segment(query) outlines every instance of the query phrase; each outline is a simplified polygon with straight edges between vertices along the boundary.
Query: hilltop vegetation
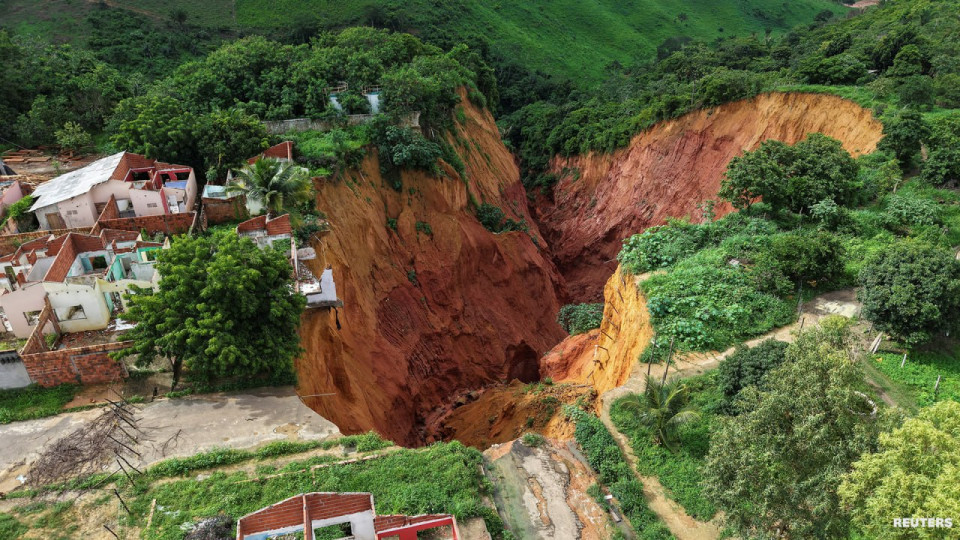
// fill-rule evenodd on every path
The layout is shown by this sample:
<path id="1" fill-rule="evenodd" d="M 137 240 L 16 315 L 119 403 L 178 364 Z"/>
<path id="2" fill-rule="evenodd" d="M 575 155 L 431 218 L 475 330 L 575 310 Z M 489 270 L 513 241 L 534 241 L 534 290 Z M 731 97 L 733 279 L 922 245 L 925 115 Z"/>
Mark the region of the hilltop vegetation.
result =
<path id="1" fill-rule="evenodd" d="M 597 90 L 559 95 L 542 94 L 540 99 L 499 120 L 523 163 L 527 187 L 549 187 L 556 179 L 545 173 L 549 158 L 556 154 L 573 155 L 592 150 L 606 152 L 625 146 L 635 134 L 662 120 L 677 117 L 689 111 L 751 97 L 771 90 L 793 90 L 835 93 L 869 107 L 893 130 L 891 139 L 899 139 L 896 128 L 901 108 L 924 112 L 960 106 L 960 66 L 956 36 L 960 23 L 955 16 L 960 4 L 954 0 L 939 3 L 922 0 L 891 0 L 856 17 L 829 23 L 824 19 L 798 26 L 782 37 L 742 36 L 713 44 L 687 43 L 665 50 L 658 61 L 627 66 L 612 72 Z M 923 139 L 923 133 L 910 127 L 898 131 Z"/>
<path id="2" fill-rule="evenodd" d="M 788 2 L 768 0 L 671 2 L 662 0 L 609 0 L 536 2 L 461 0 L 438 2 L 426 0 L 401 1 L 366 0 L 347 2 L 324 0 L 266 2 L 262 0 L 214 0 L 206 2 L 119 0 L 110 3 L 158 27 L 170 20 L 181 21 L 180 33 L 186 23 L 210 35 L 237 35 L 255 33 L 288 41 L 304 41 L 318 31 L 366 25 L 413 33 L 428 42 L 447 48 L 463 42 L 485 52 L 497 65 L 535 71 L 569 81 L 579 87 L 589 87 L 603 79 L 610 64 L 627 65 L 652 58 L 661 48 L 691 40 L 711 41 L 720 38 L 778 33 L 810 20 L 822 12 L 841 13 L 847 9 L 829 0 L 799 0 Z M 22 33 L 39 36 L 54 41 L 84 42 L 85 37 L 67 24 L 66 18 L 95 11 L 87 2 L 56 1 L 32 2 L 13 0 L 8 8 L 12 16 L 2 24 Z"/>

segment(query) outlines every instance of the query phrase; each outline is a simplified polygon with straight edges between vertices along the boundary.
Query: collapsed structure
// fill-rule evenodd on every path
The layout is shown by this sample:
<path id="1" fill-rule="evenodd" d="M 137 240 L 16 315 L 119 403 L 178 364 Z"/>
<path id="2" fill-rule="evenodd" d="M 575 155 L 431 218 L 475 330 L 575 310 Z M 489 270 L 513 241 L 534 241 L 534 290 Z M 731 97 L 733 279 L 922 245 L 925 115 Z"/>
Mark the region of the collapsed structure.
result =
<path id="1" fill-rule="evenodd" d="M 302 532 L 304 540 L 314 540 L 315 530 L 324 529 L 324 538 L 348 538 L 356 540 L 417 540 L 419 531 L 431 530 L 431 538 L 439 540 L 459 540 L 460 536 L 455 516 L 447 514 L 439 514 L 412 516 L 398 515 L 376 515 L 373 496 L 369 493 L 344 493 L 314 492 L 294 496 L 240 518 L 237 524 L 237 540 L 264 540 L 278 535 Z"/>
<path id="2" fill-rule="evenodd" d="M 38 186 L 32 194 L 37 198 L 29 210 L 35 214 L 41 229 L 48 230 L 72 228 L 93 227 L 110 201 L 115 200 L 119 214 L 113 219 L 192 213 L 198 192 L 194 170 L 187 166 L 164 163 L 144 156 L 124 151 L 98 160 L 84 167 L 56 177 Z"/>
<path id="3" fill-rule="evenodd" d="M 166 243 L 146 241 L 138 233 L 129 231 L 103 230 L 98 236 L 73 233 L 58 236 L 51 235 L 24 243 L 14 253 L 0 258 L 0 308 L 10 331 L 18 338 L 28 338 L 37 324 L 39 313 L 48 301 L 65 333 L 106 328 L 114 313 L 125 309 L 126 301 L 123 294 L 134 287 L 154 288 L 160 279 L 154 268 L 155 251 L 170 246 Z"/>
<path id="4" fill-rule="evenodd" d="M 284 251 L 290 250 L 288 259 L 292 267 L 296 293 L 304 295 L 307 300 L 306 309 L 340 307 L 344 304 L 337 296 L 332 267 L 324 268 L 319 280 L 307 265 L 306 261 L 317 259 L 315 250 L 309 247 L 298 249 L 293 236 L 289 213 L 273 218 L 263 215 L 252 218 L 237 225 L 236 231 L 239 237 L 249 238 L 262 249 L 272 248 Z"/>

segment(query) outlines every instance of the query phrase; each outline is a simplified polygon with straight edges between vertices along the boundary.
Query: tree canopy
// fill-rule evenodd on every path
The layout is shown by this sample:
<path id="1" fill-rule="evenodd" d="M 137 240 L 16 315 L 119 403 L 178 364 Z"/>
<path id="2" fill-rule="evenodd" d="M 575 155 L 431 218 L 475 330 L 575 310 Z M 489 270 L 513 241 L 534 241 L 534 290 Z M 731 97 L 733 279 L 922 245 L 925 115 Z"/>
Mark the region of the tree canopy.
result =
<path id="1" fill-rule="evenodd" d="M 804 331 L 787 349 L 785 362 L 767 375 L 765 391 L 750 386 L 741 392 L 743 414 L 736 417 L 723 419 L 719 429 L 712 438 L 704 472 L 705 494 L 726 513 L 727 523 L 743 533 L 765 535 L 779 529 L 792 538 L 845 538 L 850 520 L 841 504 L 836 491 L 843 476 L 862 453 L 875 450 L 877 437 L 889 423 L 885 414 L 874 411 L 864 395 L 856 390 L 863 378 L 859 366 L 850 360 L 841 334 L 833 328 Z"/>
<path id="2" fill-rule="evenodd" d="M 142 290 L 130 295 L 130 310 L 121 317 L 137 324 L 127 335 L 135 343 L 121 354 L 137 354 L 142 365 L 158 357 L 168 358 L 173 363 L 175 384 L 184 367 L 190 377 L 203 381 L 215 378 L 264 374 L 281 377 L 292 373 L 292 360 L 300 351 L 297 329 L 306 300 L 293 292 L 292 270 L 283 253 L 273 249 L 260 249 L 250 240 L 231 232 L 199 237 L 177 237 L 170 247 L 157 255 L 157 270 L 161 277 L 158 291 Z"/>
<path id="3" fill-rule="evenodd" d="M 953 517 L 956 528 L 956 516 L 960 515 L 960 403 L 945 401 L 921 410 L 916 417 L 908 419 L 898 429 L 880 435 L 877 451 L 865 454 L 853 464 L 853 470 L 846 475 L 839 487 L 839 494 L 843 503 L 850 508 L 853 521 L 863 533 L 870 537 L 888 537 L 894 518 L 913 517 Z M 895 538 L 935 538 L 937 529 L 903 529 Z"/>
<path id="4" fill-rule="evenodd" d="M 739 209 L 747 208 L 756 200 L 760 198 L 775 209 L 785 209 L 795 212 L 803 212 L 816 203 L 828 199 L 842 205 L 853 201 L 857 194 L 857 176 L 860 166 L 843 148 L 840 142 L 824 135 L 815 133 L 809 135 L 806 139 L 792 146 L 773 140 L 766 141 L 756 150 L 734 158 L 729 165 L 719 195 Z"/>
<path id="5" fill-rule="evenodd" d="M 858 277 L 862 288 L 860 295 L 863 306 L 863 316 L 894 337 L 910 345 L 920 344 L 929 341 L 934 334 L 956 327 L 960 310 L 960 264 L 950 252 L 916 240 L 904 240 L 894 244 L 870 258 Z"/>

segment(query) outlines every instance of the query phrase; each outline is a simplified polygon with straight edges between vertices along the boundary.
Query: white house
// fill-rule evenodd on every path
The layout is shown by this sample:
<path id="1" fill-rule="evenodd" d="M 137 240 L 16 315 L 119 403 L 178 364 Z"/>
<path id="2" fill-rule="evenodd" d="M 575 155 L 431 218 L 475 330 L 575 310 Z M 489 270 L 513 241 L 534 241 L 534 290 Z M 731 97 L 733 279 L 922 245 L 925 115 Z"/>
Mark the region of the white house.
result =
<path id="1" fill-rule="evenodd" d="M 116 198 L 121 217 L 133 217 L 190 212 L 193 208 L 197 193 L 196 177 L 191 167 L 164 163 L 128 152 L 120 152 L 94 162 L 87 166 L 57 177 L 38 186 L 32 194 L 36 199 L 30 210 L 35 214 L 42 230 L 93 227 L 112 195 Z"/>

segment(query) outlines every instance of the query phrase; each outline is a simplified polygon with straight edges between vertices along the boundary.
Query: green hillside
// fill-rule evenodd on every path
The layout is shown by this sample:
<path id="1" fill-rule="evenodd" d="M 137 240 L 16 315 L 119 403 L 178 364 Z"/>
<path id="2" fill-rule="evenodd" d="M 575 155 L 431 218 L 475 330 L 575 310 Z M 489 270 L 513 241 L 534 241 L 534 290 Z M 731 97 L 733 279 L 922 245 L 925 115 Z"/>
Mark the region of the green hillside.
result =
<path id="1" fill-rule="evenodd" d="M 798 24 L 810 22 L 824 9 L 839 14 L 847 9 L 831 0 L 797 0 L 790 2 L 771 0 L 691 0 L 683 3 L 666 0 L 592 0 L 518 1 L 454 0 L 439 2 L 432 0 L 360 0 L 348 2 L 328 0 L 212 0 L 201 2 L 182 0 L 112 0 L 108 5 L 127 9 L 161 25 L 168 24 L 175 12 L 185 13 L 187 24 L 223 33 L 259 33 L 278 38 L 304 38 L 317 30 L 334 29 L 361 23 L 414 33 L 427 41 L 447 47 L 462 41 L 485 49 L 502 60 L 571 80 L 579 86 L 600 81 L 610 63 L 631 64 L 654 57 L 658 46 L 669 40 L 679 43 L 688 39 L 705 41 L 734 36 L 777 34 Z M 8 0 L 3 25 L 22 33 L 57 42 L 81 42 L 88 30 L 81 21 L 94 4 L 77 0 Z"/>
<path id="2" fill-rule="evenodd" d="M 246 28 L 266 28 L 288 26 L 294 21 L 315 21 L 322 26 L 362 23 L 384 24 L 395 29 L 419 33 L 428 41 L 485 41 L 494 53 L 524 66 L 575 80 L 599 81 L 605 69 L 613 60 L 625 64 L 652 57 L 661 43 L 670 38 L 689 38 L 704 40 L 786 29 L 812 20 L 823 9 L 840 12 L 846 9 L 833 2 L 822 0 L 801 0 L 790 2 L 767 0 L 743 0 L 733 1 L 695 0 L 684 2 L 660 0 L 572 0 L 498 1 L 458 0 L 435 2 L 430 0 L 341 2 L 328 0 L 281 0 L 276 2 L 263 0 L 237 0 L 237 16 L 240 26 Z"/>

